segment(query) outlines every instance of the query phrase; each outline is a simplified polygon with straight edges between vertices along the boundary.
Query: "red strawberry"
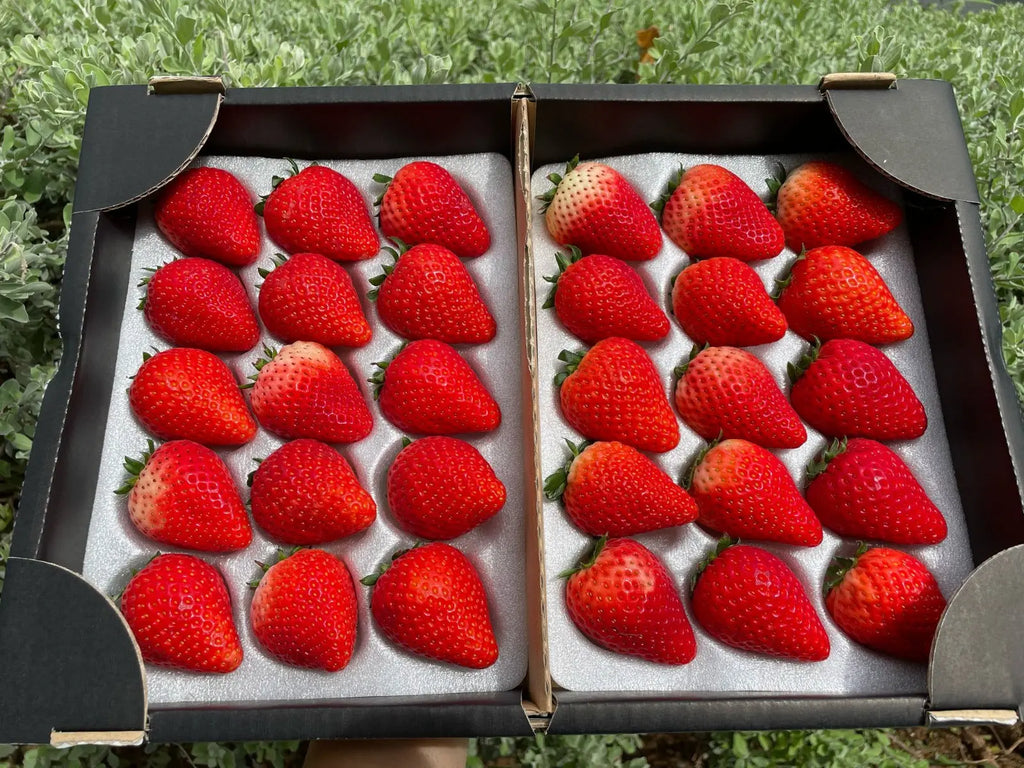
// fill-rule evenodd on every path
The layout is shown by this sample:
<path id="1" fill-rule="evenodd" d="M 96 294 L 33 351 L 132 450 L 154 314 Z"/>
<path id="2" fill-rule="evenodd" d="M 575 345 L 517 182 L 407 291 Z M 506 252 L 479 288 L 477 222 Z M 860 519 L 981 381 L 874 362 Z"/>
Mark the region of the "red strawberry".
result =
<path id="1" fill-rule="evenodd" d="M 332 351 L 317 343 L 301 341 L 282 347 L 278 353 L 267 347 L 264 351 L 267 357 L 256 362 L 257 374 L 253 376 L 251 400 L 254 413 L 265 428 L 285 439 L 309 438 L 335 443 L 351 443 L 364 439 L 372 430 L 373 418 L 358 386 L 343 363 Z"/>
<path id="2" fill-rule="evenodd" d="M 795 448 L 806 442 L 806 431 L 797 414 L 786 400 L 771 374 L 760 360 L 747 351 L 731 347 L 708 347 L 675 370 L 679 376 L 675 391 L 675 403 L 683 421 L 702 437 L 709 440 L 718 437 L 746 439 L 768 448 Z"/>
<path id="3" fill-rule="evenodd" d="M 209 552 L 227 552 L 247 547 L 252 539 L 252 531 L 245 508 L 226 465 L 213 450 L 187 439 L 167 442 L 155 450 L 152 441 L 140 460 L 125 457 L 124 465 L 130 477 L 115 493 L 128 495 L 128 510 L 131 521 L 141 533 L 156 541 L 174 546 Z"/>
<path id="4" fill-rule="evenodd" d="M 790 366 L 790 375 L 794 382 L 791 393 L 791 401 L 797 412 L 809 425 L 828 436 L 856 436 L 884 440 L 914 439 L 921 436 L 927 428 L 927 419 L 923 406 L 910 386 L 893 364 L 882 352 L 863 342 L 846 339 L 834 339 L 819 347 L 815 345 L 797 366 Z"/>
<path id="5" fill-rule="evenodd" d="M 929 657 L 933 636 L 947 604 L 933 576 L 922 562 L 908 554 L 888 548 L 867 549 L 863 544 L 853 558 L 835 558 L 827 576 L 826 593 L 826 607 L 839 627 L 855 641 L 882 653 L 908 660 L 926 663 Z"/>
<path id="6" fill-rule="evenodd" d="M 612 337 L 599 342 L 583 355 L 563 350 L 558 359 L 567 364 L 565 370 L 556 376 L 555 383 L 561 387 L 560 402 L 563 415 L 570 425 L 587 438 L 597 440 L 616 440 L 645 451 L 666 452 L 679 443 L 679 428 L 668 402 L 657 370 L 645 351 L 635 342 L 622 338 Z"/>
<path id="7" fill-rule="evenodd" d="M 415 536 L 427 539 L 451 539 L 462 535 L 494 516 L 506 503 L 506 489 L 486 460 L 471 444 L 454 438 L 439 436 L 407 442 L 389 469 L 387 476 L 387 493 L 388 503 L 400 527 Z"/>
<path id="8" fill-rule="evenodd" d="M 648 260 L 654 258 L 662 248 L 662 236 L 657 220 L 651 210 L 627 180 L 610 167 L 594 162 L 579 163 L 577 156 L 567 165 L 565 177 L 553 173 L 547 177 L 556 187 L 540 198 L 546 202 L 545 222 L 550 235 L 560 245 L 575 244 L 586 254 L 598 253 L 625 260 Z"/>
<path id="9" fill-rule="evenodd" d="M 730 171 L 718 165 L 705 164 L 682 170 L 670 181 L 666 192 L 655 205 L 656 210 L 660 209 L 662 226 L 669 238 L 694 259 L 713 257 L 730 257 L 745 262 L 775 257 L 784 249 L 784 237 L 782 229 L 764 203 L 744 181 Z"/>
<path id="10" fill-rule="evenodd" d="M 801 583 L 781 559 L 760 548 L 742 545 L 732 546 L 730 539 L 724 539 L 698 572 L 692 596 L 694 615 L 703 628 L 713 637 L 726 644 L 753 653 L 801 661 L 820 661 L 828 658 L 831 649 L 828 636 Z"/>
<path id="11" fill-rule="evenodd" d="M 463 189 L 447 170 L 432 162 L 418 161 L 404 165 L 393 178 L 375 173 L 374 180 L 388 186 L 376 203 L 380 205 L 380 226 L 385 236 L 393 239 L 398 238 L 409 244 L 432 243 L 443 247 L 462 257 L 480 256 L 490 248 L 490 235 L 486 226 Z"/>
<path id="12" fill-rule="evenodd" d="M 407 339 L 431 338 L 448 343 L 486 343 L 495 336 L 496 324 L 469 273 L 454 253 L 440 245 L 423 244 L 415 246 L 399 256 L 395 251 L 396 263 L 384 267 L 384 274 L 371 278 L 370 282 L 379 287 L 370 291 L 369 296 L 376 301 L 381 320 L 395 333 Z"/>
<path id="13" fill-rule="evenodd" d="M 179 554 L 163 554 L 154 558 L 130 580 L 121 598 L 121 611 L 138 643 L 143 659 L 150 664 L 208 673 L 226 673 L 237 669 L 243 659 L 243 652 L 233 620 L 230 598 L 222 576 L 216 568 L 191 555 Z"/>
<path id="14" fill-rule="evenodd" d="M 946 539 L 947 526 L 942 514 L 932 502 L 899 456 L 882 444 L 869 439 L 855 438 L 850 440 L 834 441 L 822 455 L 808 467 L 808 484 L 804 495 L 823 524 L 841 536 L 872 539 L 907 545 L 934 544 Z"/>
<path id="15" fill-rule="evenodd" d="M 372 332 L 364 314 L 351 278 L 342 266 L 321 255 L 312 253 L 297 253 L 271 271 L 259 270 L 264 279 L 259 296 L 259 313 L 268 331 L 285 342 L 312 341 L 328 347 L 362 347 L 370 341 Z"/>
<path id="16" fill-rule="evenodd" d="M 628 536 L 688 523 L 697 518 L 697 508 L 693 499 L 651 460 L 632 447 L 619 442 L 582 443 L 578 446 L 566 440 L 572 455 L 566 466 L 546 478 L 545 495 L 550 500 L 562 499 L 567 514 L 576 526 L 586 533 L 596 536 Z"/>
<path id="17" fill-rule="evenodd" d="M 499 653 L 488 611 L 486 593 L 475 568 L 461 552 L 448 544 L 436 542 L 395 554 L 381 572 L 362 579 L 362 583 L 372 587 L 371 612 L 378 627 L 389 640 L 417 655 L 474 669 L 481 669 L 494 665 Z"/>
<path id="18" fill-rule="evenodd" d="M 258 428 L 246 405 L 237 381 L 224 362 L 210 352 L 189 348 L 173 348 L 151 356 L 147 354 L 129 389 L 129 401 L 134 414 L 148 431 L 163 440 L 188 439 L 207 445 L 241 445 L 253 439 Z"/>
<path id="19" fill-rule="evenodd" d="M 743 347 L 769 343 L 781 339 L 787 330 L 786 318 L 772 300 L 757 274 L 749 265 L 732 258 L 712 258 L 691 264 L 675 278 L 672 293 L 673 311 L 685 333 L 697 344 Z"/>
<path id="20" fill-rule="evenodd" d="M 323 550 L 303 549 L 286 556 L 269 566 L 256 587 L 251 606 L 251 624 L 255 637 L 270 655 L 287 664 L 333 672 L 343 669 L 349 662 L 355 647 L 358 609 L 355 589 L 351 575 L 344 563 Z"/>
<path id="21" fill-rule="evenodd" d="M 216 352 L 244 352 L 254 347 L 259 338 L 259 328 L 244 287 L 236 275 L 221 264 L 202 258 L 185 258 L 164 264 L 139 285 L 147 285 L 147 294 L 139 305 L 153 331 L 173 345 L 198 348 Z"/>
<path id="22" fill-rule="evenodd" d="M 551 294 L 544 304 L 545 309 L 554 306 L 559 319 L 569 331 L 584 341 L 591 343 L 614 336 L 640 341 L 651 341 L 664 338 L 670 329 L 666 315 L 650 296 L 639 275 L 621 260 L 598 254 L 583 257 L 578 248 L 569 246 L 569 255 L 561 253 L 555 254 L 560 274 L 544 278 L 554 284 Z"/>
<path id="23" fill-rule="evenodd" d="M 186 256 L 210 258 L 231 266 L 243 266 L 254 263 L 262 247 L 257 218 L 253 212 L 250 194 L 236 177 L 223 169 L 208 167 L 195 167 L 184 171 L 167 185 L 156 200 L 154 213 L 156 224 L 168 240 Z"/>
<path id="24" fill-rule="evenodd" d="M 449 345 L 436 340 L 426 339 L 412 342 L 402 348 L 389 363 L 374 363 L 379 369 L 370 380 L 374 385 L 375 395 L 386 418 L 400 430 L 423 434 L 450 434 L 492 431 L 501 424 L 500 408 L 468 363 Z"/>
<path id="25" fill-rule="evenodd" d="M 311 165 L 300 171 L 292 160 L 293 175 L 286 179 L 275 177 L 273 190 L 257 208 L 264 218 L 268 234 L 275 243 L 290 253 L 310 252 L 320 254 L 336 261 L 355 261 L 369 258 L 377 254 L 380 243 L 364 199 L 353 183 L 343 175 L 325 166 Z"/>
<path id="26" fill-rule="evenodd" d="M 324 443 L 309 439 L 300 439 L 286 443 L 269 455 L 251 475 L 251 508 L 255 522 L 274 538 L 286 544 L 303 545 L 321 544 L 351 535 L 369 527 L 376 518 L 376 506 L 370 494 L 363 489 L 348 462 L 336 451 Z"/>
<path id="27" fill-rule="evenodd" d="M 634 540 L 625 538 L 606 540 L 602 538 L 597 543 L 591 555 L 576 568 L 562 575 L 567 577 L 565 600 L 570 618 L 583 634 L 598 645 L 614 652 L 638 657 L 661 664 L 681 665 L 690 662 L 696 654 L 695 638 L 670 574 L 654 554 Z"/>
<path id="28" fill-rule="evenodd" d="M 688 474 L 686 484 L 697 504 L 700 524 L 729 536 L 774 541 L 803 546 L 817 546 L 823 539 L 822 527 L 811 508 L 801 495 L 784 464 L 774 455 L 760 446 L 745 440 L 731 439 L 713 445 L 697 457 Z"/>
<path id="29" fill-rule="evenodd" d="M 827 245 L 853 246 L 888 233 L 899 225 L 903 217 L 900 206 L 864 185 L 848 170 L 838 165 L 822 161 L 813 161 L 805 164 L 792 171 L 781 184 L 778 180 L 769 180 L 770 186 L 777 190 L 776 215 L 785 233 L 787 244 L 795 251 Z"/>
<path id="30" fill-rule="evenodd" d="M 844 246 L 824 246 L 808 251 L 797 259 L 779 297 L 779 305 L 794 331 L 808 340 L 842 338 L 856 339 L 871 344 L 885 344 L 908 339 L 914 332 L 913 323 L 896 301 L 875 268 L 859 253 Z"/>

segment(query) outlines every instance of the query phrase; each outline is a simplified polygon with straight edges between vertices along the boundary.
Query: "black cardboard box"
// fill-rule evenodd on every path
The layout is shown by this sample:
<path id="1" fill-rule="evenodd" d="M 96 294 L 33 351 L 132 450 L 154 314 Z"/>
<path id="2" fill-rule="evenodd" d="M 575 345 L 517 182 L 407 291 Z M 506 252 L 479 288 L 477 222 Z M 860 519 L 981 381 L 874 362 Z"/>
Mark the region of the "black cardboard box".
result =
<path id="1" fill-rule="evenodd" d="M 1024 519 L 1018 477 L 1024 434 L 1016 397 L 1000 356 L 1000 325 L 978 212 L 978 197 L 951 88 L 943 82 L 860 78 L 811 86 L 442 86 L 222 90 L 216 80 L 94 89 L 86 124 L 60 310 L 64 357 L 44 400 L 0 606 L 0 742 L 104 743 L 352 737 L 514 735 L 540 730 L 562 733 L 766 728 L 898 726 L 1016 721 L 1024 694 L 1024 613 L 1017 605 L 1024 581 Z M 878 171 L 905 188 L 906 209 L 942 405 L 976 570 L 951 600 L 933 647 L 927 689 L 917 696 L 819 697 L 756 694 L 726 698 L 703 694 L 552 694 L 547 662 L 537 407 L 525 409 L 526 519 L 529 671 L 522 688 L 495 694 L 265 703 L 148 708 L 144 667 L 125 624 L 112 604 L 80 577 L 109 399 L 138 203 L 202 153 L 304 158 L 369 158 L 499 152 L 513 164 L 521 261 L 518 298 L 523 307 L 523 392 L 536 404 L 536 309 L 529 224 L 534 204 L 529 195 L 531 170 L 581 153 L 582 158 L 659 151 L 753 154 L 828 151 L 852 147 Z"/>

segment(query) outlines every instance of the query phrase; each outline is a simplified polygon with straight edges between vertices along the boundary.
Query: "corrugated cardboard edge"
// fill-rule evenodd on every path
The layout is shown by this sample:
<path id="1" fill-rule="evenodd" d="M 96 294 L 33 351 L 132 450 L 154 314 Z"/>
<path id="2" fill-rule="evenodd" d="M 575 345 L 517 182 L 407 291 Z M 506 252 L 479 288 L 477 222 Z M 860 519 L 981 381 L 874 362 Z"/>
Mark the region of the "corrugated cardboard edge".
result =
<path id="1" fill-rule="evenodd" d="M 65 732 L 55 730 L 51 732 L 50 745 L 59 748 L 68 748 L 85 745 L 126 746 L 139 746 L 145 741 L 145 731 L 140 730 L 120 731 L 99 731 Z"/>
<path id="2" fill-rule="evenodd" d="M 534 103 L 527 88 L 519 87 L 512 101 L 513 142 L 517 232 L 521 251 L 518 276 L 523 309 L 522 326 L 524 343 L 522 349 L 522 376 L 523 402 L 530 404 L 524 415 L 524 453 L 528 471 L 525 485 L 526 545 L 528 656 L 529 660 L 526 684 L 528 700 L 524 700 L 524 708 L 535 730 L 543 730 L 553 707 L 548 656 L 542 508 L 542 476 L 539 447 L 539 392 L 537 376 L 536 288 L 534 278 L 532 243 L 530 235 L 533 202 L 530 194 L 532 121 L 534 117 Z"/>
<path id="3" fill-rule="evenodd" d="M 928 727 L 943 728 L 987 724 L 1010 726 L 1016 725 L 1020 719 L 1017 712 L 1012 710 L 975 709 L 973 710 L 957 710 L 935 711 L 928 713 L 927 723 Z"/>

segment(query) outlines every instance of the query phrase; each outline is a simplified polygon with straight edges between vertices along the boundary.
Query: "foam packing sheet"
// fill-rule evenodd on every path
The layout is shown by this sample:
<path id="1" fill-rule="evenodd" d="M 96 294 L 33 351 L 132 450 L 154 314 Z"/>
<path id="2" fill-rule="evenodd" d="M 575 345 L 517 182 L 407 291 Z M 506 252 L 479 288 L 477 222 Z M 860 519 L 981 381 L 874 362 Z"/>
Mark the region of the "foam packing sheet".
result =
<path id="1" fill-rule="evenodd" d="M 261 573 L 254 562 L 270 560 L 278 546 L 255 525 L 253 543 L 243 551 L 220 555 L 193 553 L 217 566 L 225 576 L 245 656 L 240 668 L 228 675 L 201 675 L 147 665 L 149 704 L 221 703 L 465 693 L 509 690 L 520 684 L 526 672 L 527 647 L 525 612 L 522 411 L 519 374 L 522 339 L 512 172 L 508 160 L 497 153 L 435 158 L 407 158 L 367 161 L 328 161 L 320 163 L 343 173 L 357 186 L 369 206 L 382 187 L 371 180 L 374 173 L 391 175 L 413 159 L 431 159 L 446 167 L 464 187 L 491 230 L 492 248 L 481 257 L 463 260 L 497 321 L 497 337 L 486 345 L 459 345 L 459 349 L 499 403 L 503 416 L 500 428 L 485 435 L 463 436 L 483 454 L 507 488 L 507 504 L 494 518 L 450 543 L 468 556 L 482 577 L 499 646 L 499 660 L 490 668 L 477 671 L 423 659 L 392 645 L 376 628 L 369 613 L 370 588 L 356 584 L 359 607 L 356 649 L 348 666 L 337 674 L 301 669 L 280 663 L 262 650 L 251 632 L 249 614 L 251 591 L 246 584 Z M 128 519 L 126 498 L 112 493 L 124 480 L 123 456 L 141 454 L 149 436 L 132 415 L 125 390 L 148 350 L 170 346 L 151 331 L 137 306 L 143 290 L 135 287 L 147 269 L 181 256 L 155 228 L 150 205 L 142 205 L 139 212 L 112 397 L 84 563 L 84 577 L 108 595 L 120 592 L 130 577 L 130 568 L 139 568 L 157 551 L 174 551 L 142 536 Z M 373 328 L 373 338 L 363 349 L 335 349 L 359 384 L 375 418 L 372 435 L 353 445 L 337 446 L 377 504 L 377 518 L 369 530 L 321 547 L 344 560 L 355 580 L 372 572 L 396 550 L 413 545 L 415 538 L 396 527 L 386 503 L 386 472 L 401 446 L 403 434 L 388 422 L 373 399 L 367 379 L 374 370 L 372 363 L 391 357 L 404 342 L 381 323 L 367 295 L 370 281 L 391 258 L 382 253 L 372 259 L 344 264 L 362 298 L 363 308 Z M 289 166 L 284 159 L 209 156 L 196 163 L 224 168 L 237 176 L 255 198 L 270 191 L 272 176 L 286 174 Z M 238 449 L 219 450 L 245 500 L 249 499 L 245 482 L 256 457 L 265 457 L 284 442 L 261 427 L 254 441 Z M 259 268 L 272 268 L 276 247 L 267 236 L 261 220 L 263 246 L 258 262 L 239 271 L 254 307 L 258 298 Z M 248 353 L 221 355 L 240 382 L 250 375 L 264 343 L 282 345 L 264 330 L 258 347 Z"/>
<path id="2" fill-rule="evenodd" d="M 589 641 L 572 623 L 564 606 L 564 581 L 556 575 L 577 563 L 592 540 L 573 526 L 559 502 L 544 501 L 543 513 L 550 663 L 554 685 L 577 691 L 670 691 L 730 694 L 771 693 L 849 695 L 916 694 L 926 691 L 926 667 L 877 654 L 849 640 L 826 613 L 822 592 L 825 573 L 834 553 L 852 551 L 852 543 L 825 530 L 824 541 L 814 549 L 752 541 L 777 555 L 797 573 L 828 633 L 832 650 L 828 659 L 817 664 L 778 660 L 733 649 L 713 639 L 694 621 L 688 586 L 701 560 L 714 548 L 717 537 L 695 523 L 635 537 L 665 562 L 680 592 L 697 639 L 697 657 L 685 666 L 667 666 L 606 651 Z M 882 348 L 921 398 L 930 424 L 923 438 L 889 444 L 907 463 L 948 522 L 948 538 L 936 546 L 904 548 L 929 566 L 947 599 L 972 570 L 968 536 L 952 468 L 908 234 L 903 225 L 886 236 L 858 247 L 876 268 L 915 324 L 916 332 L 909 340 Z M 655 201 L 676 169 L 704 163 L 718 163 L 740 176 L 763 200 L 769 195 L 766 182 L 780 161 L 790 170 L 812 156 L 718 156 L 659 153 L 599 159 L 622 173 L 646 201 Z M 563 439 L 582 439 L 562 417 L 553 379 L 558 369 L 557 356 L 562 349 L 583 350 L 588 347 L 561 326 L 554 310 L 538 308 L 539 359 L 542 469 L 545 476 L 563 465 L 568 455 Z M 647 288 L 670 317 L 671 330 L 665 340 L 642 344 L 656 365 L 672 405 L 673 368 L 688 357 L 692 344 L 671 313 L 671 281 L 691 260 L 665 236 L 663 250 L 650 262 L 634 263 Z M 788 397 L 787 363 L 796 362 L 809 345 L 790 330 L 781 341 L 749 349 L 764 362 Z M 559 248 L 547 232 L 539 207 L 531 224 L 538 291 L 548 290 L 541 277 L 557 273 L 555 254 Z M 673 451 L 650 457 L 673 478 L 679 479 L 704 442 L 680 420 L 681 441 Z M 808 440 L 799 449 L 776 451 L 802 490 L 806 465 L 826 444 L 826 439 L 808 426 Z M 867 183 L 893 199 L 901 200 L 900 191 L 851 154 L 814 156 L 846 164 Z M 788 248 L 776 258 L 751 264 L 770 291 L 796 257 Z M 550 165 L 537 169 L 532 178 L 532 194 L 541 195 L 551 187 L 547 174 L 564 172 L 564 166 Z"/>

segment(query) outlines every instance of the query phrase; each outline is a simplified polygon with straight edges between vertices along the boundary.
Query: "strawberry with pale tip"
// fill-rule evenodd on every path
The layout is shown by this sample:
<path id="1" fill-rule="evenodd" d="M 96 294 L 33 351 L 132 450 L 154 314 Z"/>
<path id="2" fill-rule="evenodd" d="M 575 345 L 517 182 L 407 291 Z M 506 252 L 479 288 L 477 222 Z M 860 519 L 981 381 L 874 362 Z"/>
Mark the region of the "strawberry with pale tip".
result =
<path id="1" fill-rule="evenodd" d="M 325 551 L 314 549 L 301 549 L 288 553 L 280 552 L 273 564 L 260 564 L 265 572 L 255 585 L 250 617 L 254 636 L 263 648 L 276 659 L 290 665 L 333 672 L 343 670 L 351 659 L 356 642 L 358 607 L 355 588 L 351 574 L 343 562 Z"/>
<path id="2" fill-rule="evenodd" d="M 822 661 L 830 656 L 830 643 L 823 625 L 798 578 L 781 559 L 761 548 L 737 544 L 726 536 L 699 567 L 694 579 L 692 601 L 695 618 L 708 634 L 727 645 L 756 654 L 807 662 Z"/>
<path id="3" fill-rule="evenodd" d="M 598 253 L 629 261 L 641 261 L 653 259 L 662 248 L 661 230 L 652 211 L 628 181 L 618 172 L 606 165 L 594 162 L 580 163 L 578 156 L 568 163 L 564 176 L 552 173 L 547 177 L 556 187 L 538 198 L 544 202 L 546 226 L 552 238 L 560 245 L 576 245 L 585 254 Z"/>
<path id="4" fill-rule="evenodd" d="M 544 279 L 554 285 L 543 308 L 554 307 L 558 318 L 567 329 L 583 341 L 592 343 L 613 336 L 640 341 L 654 341 L 665 337 L 669 330 L 669 322 L 664 312 L 651 297 L 637 272 L 620 260 L 600 254 L 594 254 L 584 257 L 578 248 L 570 246 L 567 253 L 555 253 L 559 274 Z"/>
<path id="5" fill-rule="evenodd" d="M 449 544 L 435 542 L 395 553 L 389 563 L 383 564 L 379 572 L 363 578 L 360 583 L 372 587 L 371 612 L 380 631 L 393 643 L 419 656 L 472 669 L 482 669 L 492 666 L 498 659 L 499 651 L 488 609 L 486 592 L 475 568 L 465 555 Z"/>
<path id="6" fill-rule="evenodd" d="M 580 530 L 595 536 L 628 536 L 691 523 L 697 516 L 697 508 L 693 499 L 649 458 L 630 446 L 616 441 L 575 444 L 566 439 L 570 454 L 567 464 L 546 478 L 544 489 L 547 500 L 561 500 L 569 517 Z"/>
<path id="7" fill-rule="evenodd" d="M 559 399 L 563 416 L 570 425 L 588 439 L 623 442 L 641 450 L 663 453 L 678 445 L 680 436 L 678 424 L 669 404 L 657 370 L 644 349 L 629 339 L 613 337 L 600 341 L 584 354 L 563 350 L 557 358 L 566 365 L 555 377 L 556 386 L 560 386 Z"/>
<path id="8" fill-rule="evenodd" d="M 380 206 L 380 226 L 385 236 L 393 240 L 397 238 L 412 245 L 429 243 L 444 247 L 460 257 L 474 257 L 482 255 L 489 249 L 491 240 L 489 231 L 466 192 L 449 171 L 434 162 L 416 161 L 402 167 L 393 178 L 382 174 L 374 174 L 373 181 L 387 186 L 374 204 Z"/>
<path id="9" fill-rule="evenodd" d="M 317 343 L 301 341 L 283 347 L 278 351 L 265 346 L 264 356 L 255 362 L 257 373 L 252 376 L 251 399 L 253 410 L 262 425 L 271 432 L 286 439 L 307 438 L 333 443 L 352 443 L 364 439 L 372 430 L 373 418 L 361 391 L 342 361 L 332 351 Z"/>
<path id="10" fill-rule="evenodd" d="M 786 467 L 780 459 L 764 448 L 746 440 L 730 439 L 711 444 L 696 456 L 682 483 L 696 501 L 699 522 L 708 528 L 732 537 L 774 541 L 813 548 L 823 541 L 822 525 L 797 488 Z"/>
<path id="11" fill-rule="evenodd" d="M 247 406 L 235 377 L 222 360 L 210 352 L 192 348 L 174 348 L 154 354 L 143 354 L 143 361 L 128 390 L 129 402 L 133 413 L 147 431 L 164 440 L 187 439 L 206 445 L 221 446 L 241 445 L 255 438 L 257 426 Z"/>
<path id="12" fill-rule="evenodd" d="M 288 178 L 274 176 L 272 191 L 257 204 L 256 210 L 264 219 L 268 235 L 280 247 L 290 253 L 317 253 L 335 261 L 356 261 L 373 257 L 379 251 L 380 241 L 372 222 L 366 202 L 354 184 L 344 175 L 325 166 L 314 164 L 300 170 L 294 161 L 290 161 L 292 173 Z"/>
<path id="13" fill-rule="evenodd" d="M 666 191 L 652 206 L 661 216 L 662 227 L 671 240 L 693 258 L 730 257 L 745 262 L 773 258 L 783 251 L 785 243 L 782 228 L 755 192 L 738 176 L 722 166 L 702 163 L 687 170 L 681 169 L 668 183 Z"/>
<path id="14" fill-rule="evenodd" d="M 259 255 L 261 245 L 258 221 L 253 211 L 250 194 L 238 179 L 228 171 L 212 167 L 201 166 L 187 169 L 171 181 L 159 194 L 155 204 L 154 215 L 157 226 L 167 239 L 186 256 L 211 258 L 229 266 L 243 266 L 253 263 Z"/>
<path id="15" fill-rule="evenodd" d="M 213 352 L 243 352 L 252 349 L 259 340 L 259 327 L 246 291 L 239 278 L 222 264 L 204 258 L 185 258 L 170 262 L 154 270 L 139 284 L 146 287 L 146 294 L 139 305 L 148 323 L 155 333 L 175 346 L 198 348 Z"/>
<path id="16" fill-rule="evenodd" d="M 184 548 L 210 552 L 225 552 L 246 548 L 252 541 L 252 529 L 243 503 L 228 469 L 216 453 L 203 445 L 187 440 L 175 440 L 156 447 L 152 440 L 139 460 L 125 456 L 124 465 L 129 477 L 115 493 L 126 496 L 130 520 L 142 534 L 158 542 Z"/>
<path id="17" fill-rule="evenodd" d="M 120 599 L 120 609 L 138 644 L 143 660 L 154 665 L 204 673 L 228 673 L 238 668 L 243 659 L 243 651 L 233 619 L 230 596 L 221 573 L 213 566 L 193 556 L 184 554 L 162 554 L 155 557 L 130 580 Z"/>
<path id="18" fill-rule="evenodd" d="M 691 662 L 697 653 L 696 641 L 671 575 L 659 559 L 643 545 L 630 538 L 602 539 L 597 541 L 589 555 L 574 568 L 560 575 L 566 579 L 565 602 L 570 619 L 583 634 L 599 646 L 614 652 L 668 665 L 681 665 Z"/>

